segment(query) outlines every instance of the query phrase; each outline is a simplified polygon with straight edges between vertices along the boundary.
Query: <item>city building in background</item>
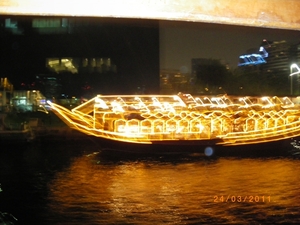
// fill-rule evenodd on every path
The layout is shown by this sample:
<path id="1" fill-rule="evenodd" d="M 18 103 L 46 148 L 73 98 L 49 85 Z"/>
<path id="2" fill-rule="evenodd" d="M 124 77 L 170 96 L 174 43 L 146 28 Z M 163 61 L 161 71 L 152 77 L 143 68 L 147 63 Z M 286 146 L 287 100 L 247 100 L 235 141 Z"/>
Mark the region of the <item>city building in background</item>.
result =
<path id="1" fill-rule="evenodd" d="M 41 110 L 45 111 L 46 99 L 44 95 L 38 90 L 15 90 L 14 91 L 13 86 L 7 78 L 0 78 L 0 112 L 8 112 L 13 110 L 17 112 L 26 112 L 37 111 Z"/>
<path id="2" fill-rule="evenodd" d="M 293 76 L 293 77 L 289 75 L 292 73 L 291 66 L 295 64 L 299 65 L 300 61 L 300 43 L 293 44 L 288 42 L 284 40 L 280 41 L 272 41 L 264 39 L 261 44 L 256 51 L 250 54 L 240 55 L 239 69 L 246 75 L 252 76 L 256 76 L 256 80 L 260 80 L 262 85 L 268 92 L 268 93 L 280 95 L 300 95 L 300 84 L 299 75 Z"/>
<path id="3" fill-rule="evenodd" d="M 59 97 L 62 93 L 66 96 L 87 97 L 97 94 L 131 94 L 141 90 L 146 93 L 159 93 L 159 21 L 144 21 L 129 19 L 120 20 L 109 18 L 43 17 L 36 16 L 28 17 L 2 15 L 0 19 L 0 45 L 1 51 L 7 53 L 0 56 L 0 72 L 14 83 L 16 89 L 29 90 L 41 90 L 46 98 Z M 53 92 L 54 86 L 57 91 Z"/>
<path id="4" fill-rule="evenodd" d="M 68 73 L 68 72 L 73 74 L 84 73 L 98 73 L 100 74 L 108 72 L 112 72 L 116 73 L 117 72 L 117 68 L 110 58 L 89 58 L 85 57 L 81 58 L 63 57 L 61 58 L 47 58 L 46 61 L 46 67 L 51 71 L 58 74 L 61 73 Z"/>
<path id="5" fill-rule="evenodd" d="M 32 88 L 34 90 L 36 89 L 41 91 L 47 100 L 59 99 L 62 93 L 62 83 L 61 78 L 59 75 L 55 74 L 37 74 L 36 77 L 34 84 Z"/>
<path id="6" fill-rule="evenodd" d="M 191 78 L 192 94 L 220 94 L 224 93 L 224 86 L 228 77 L 228 73 L 230 68 L 227 62 L 223 60 L 207 58 L 194 58 L 191 60 L 192 64 L 192 71 Z"/>
<path id="7" fill-rule="evenodd" d="M 258 65 L 266 63 L 265 57 L 266 58 L 268 57 L 268 53 L 263 46 L 261 46 L 258 53 L 253 53 L 242 55 L 239 58 L 238 66 L 256 65 Z"/>
<path id="8" fill-rule="evenodd" d="M 186 71 L 166 69 L 160 71 L 160 88 L 162 94 L 177 94 L 178 92 L 182 92 L 194 94 L 215 94 L 224 93 L 223 89 L 223 85 L 225 81 L 228 72 L 230 68 L 226 62 L 222 60 L 205 58 L 191 58 L 191 64 L 192 72 L 190 73 Z"/>
<path id="9" fill-rule="evenodd" d="M 286 41 L 276 41 L 264 40 L 257 48 L 249 50 L 239 58 L 237 73 L 250 79 L 245 79 L 240 76 L 233 76 L 229 77 L 229 73 L 233 73 L 228 63 L 218 59 L 202 58 L 191 58 L 191 71 L 171 68 L 159 70 L 159 35 L 158 22 L 153 21 L 151 25 L 139 22 L 128 23 L 120 20 L 116 23 L 111 19 L 94 20 L 90 18 L 28 17 L 0 16 L 0 47 L 6 54 L 1 56 L 0 65 L 1 74 L 11 80 L 17 90 L 40 90 L 47 99 L 67 98 L 78 97 L 88 98 L 98 94 L 129 94 L 138 93 L 143 94 L 152 93 L 173 94 L 180 92 L 187 92 L 193 94 L 217 94 L 227 92 L 237 94 L 299 95 L 300 95 L 300 83 L 299 74 L 291 76 L 293 64 L 300 65 L 300 43 L 292 44 Z"/>
<path id="10" fill-rule="evenodd" d="M 183 73 L 179 71 L 175 70 L 161 70 L 160 73 L 160 93 L 163 94 L 177 94 L 178 92 L 182 92 L 191 93 L 191 77 L 190 73 Z"/>
<path id="11" fill-rule="evenodd" d="M 296 59 L 294 55 L 293 54 L 292 48 L 293 46 L 284 40 L 282 41 L 271 41 L 263 40 L 262 45 L 260 48 L 264 48 L 267 53 L 267 57 L 265 57 L 266 63 L 263 65 L 261 65 L 262 72 L 265 73 L 271 73 L 275 75 L 289 75 L 289 68 L 294 59 Z"/>
<path id="12" fill-rule="evenodd" d="M 46 104 L 46 99 L 44 95 L 38 90 L 16 90 L 13 92 L 13 96 L 11 100 L 11 107 L 18 112 L 29 112 L 42 111 L 46 112 L 45 106 Z"/>
<path id="13" fill-rule="evenodd" d="M 9 81 L 7 78 L 0 78 L 0 112 L 2 112 L 6 110 L 9 106 L 13 91 L 13 86 Z"/>

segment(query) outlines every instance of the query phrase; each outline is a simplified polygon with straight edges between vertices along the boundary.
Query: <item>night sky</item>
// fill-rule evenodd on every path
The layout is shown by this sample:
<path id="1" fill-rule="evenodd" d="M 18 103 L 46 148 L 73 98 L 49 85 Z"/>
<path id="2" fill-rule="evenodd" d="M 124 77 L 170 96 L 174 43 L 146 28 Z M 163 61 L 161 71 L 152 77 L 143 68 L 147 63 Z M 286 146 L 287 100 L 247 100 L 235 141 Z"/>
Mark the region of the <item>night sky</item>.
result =
<path id="1" fill-rule="evenodd" d="M 248 49 L 254 48 L 258 49 L 263 39 L 277 41 L 286 40 L 297 44 L 300 40 L 300 31 L 296 31 L 272 29 L 241 26 L 211 24 L 187 22 L 174 22 L 166 21 L 160 23 L 160 69 L 175 69 L 180 70 L 180 68 L 185 67 L 190 71 L 192 58 L 208 58 L 225 60 L 233 68 L 237 66 L 239 56 L 246 53 Z"/>

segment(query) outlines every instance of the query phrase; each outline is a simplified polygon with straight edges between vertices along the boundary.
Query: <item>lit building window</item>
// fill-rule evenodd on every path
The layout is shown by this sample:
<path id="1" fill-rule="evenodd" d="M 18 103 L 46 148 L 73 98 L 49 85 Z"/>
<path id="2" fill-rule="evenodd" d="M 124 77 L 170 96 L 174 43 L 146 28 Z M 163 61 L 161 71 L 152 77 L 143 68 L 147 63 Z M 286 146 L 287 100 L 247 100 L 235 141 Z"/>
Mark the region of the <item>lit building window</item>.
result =
<path id="1" fill-rule="evenodd" d="M 7 19 L 5 19 L 5 28 L 18 28 L 18 24 L 17 21 L 14 21 L 9 18 Z"/>
<path id="2" fill-rule="evenodd" d="M 82 65 L 83 67 L 87 67 L 88 65 L 88 59 L 86 58 L 85 57 L 82 61 Z"/>
<path id="3" fill-rule="evenodd" d="M 73 59 L 71 58 L 60 58 L 62 59 L 56 58 L 49 58 L 48 60 L 47 58 L 47 63 L 46 63 L 48 68 L 57 73 L 61 72 L 65 72 L 78 73 L 78 71 L 77 66 L 73 63 Z"/>
<path id="4" fill-rule="evenodd" d="M 54 27 L 60 27 L 61 25 L 60 19 L 33 19 L 32 23 L 32 27 L 37 28 Z"/>

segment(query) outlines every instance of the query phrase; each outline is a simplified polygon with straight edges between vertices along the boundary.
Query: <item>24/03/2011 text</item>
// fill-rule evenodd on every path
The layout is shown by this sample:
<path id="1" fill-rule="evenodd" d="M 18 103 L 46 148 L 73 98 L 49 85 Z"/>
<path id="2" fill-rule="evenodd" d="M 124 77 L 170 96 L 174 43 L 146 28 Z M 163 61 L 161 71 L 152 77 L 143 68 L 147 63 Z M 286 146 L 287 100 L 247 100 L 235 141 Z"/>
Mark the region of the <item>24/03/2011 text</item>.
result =
<path id="1" fill-rule="evenodd" d="M 237 195 L 239 196 L 231 195 L 223 196 L 225 195 L 217 196 L 218 195 L 214 196 L 214 202 L 248 202 L 252 203 L 265 202 L 271 202 L 271 196 L 255 196 L 251 195 L 247 196 L 243 196 Z"/>

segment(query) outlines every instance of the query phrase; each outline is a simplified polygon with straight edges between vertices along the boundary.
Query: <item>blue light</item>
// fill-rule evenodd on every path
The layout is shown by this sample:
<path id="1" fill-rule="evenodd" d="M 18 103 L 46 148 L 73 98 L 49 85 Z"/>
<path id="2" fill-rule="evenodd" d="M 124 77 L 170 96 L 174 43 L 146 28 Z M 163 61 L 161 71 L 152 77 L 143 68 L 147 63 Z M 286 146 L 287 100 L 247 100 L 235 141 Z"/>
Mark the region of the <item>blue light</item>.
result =
<path id="1" fill-rule="evenodd" d="M 268 53 L 262 45 L 259 50 L 260 54 L 265 58 L 269 57 L 268 56 Z"/>
<path id="2" fill-rule="evenodd" d="M 212 156 L 214 152 L 214 151 L 212 147 L 206 147 L 204 151 L 204 154 L 207 156 Z"/>
<path id="3" fill-rule="evenodd" d="M 247 55 L 243 55 L 239 57 L 241 61 L 242 62 L 239 62 L 238 66 L 252 65 L 256 65 L 266 63 L 266 62 L 263 57 L 259 54 L 249 54 Z"/>
<path id="4" fill-rule="evenodd" d="M 266 63 L 265 59 L 263 59 L 268 57 L 268 53 L 262 45 L 259 49 L 259 54 L 257 53 L 243 55 L 239 56 L 240 59 L 240 63 L 239 61 L 238 66 L 255 65 L 263 64 Z"/>

